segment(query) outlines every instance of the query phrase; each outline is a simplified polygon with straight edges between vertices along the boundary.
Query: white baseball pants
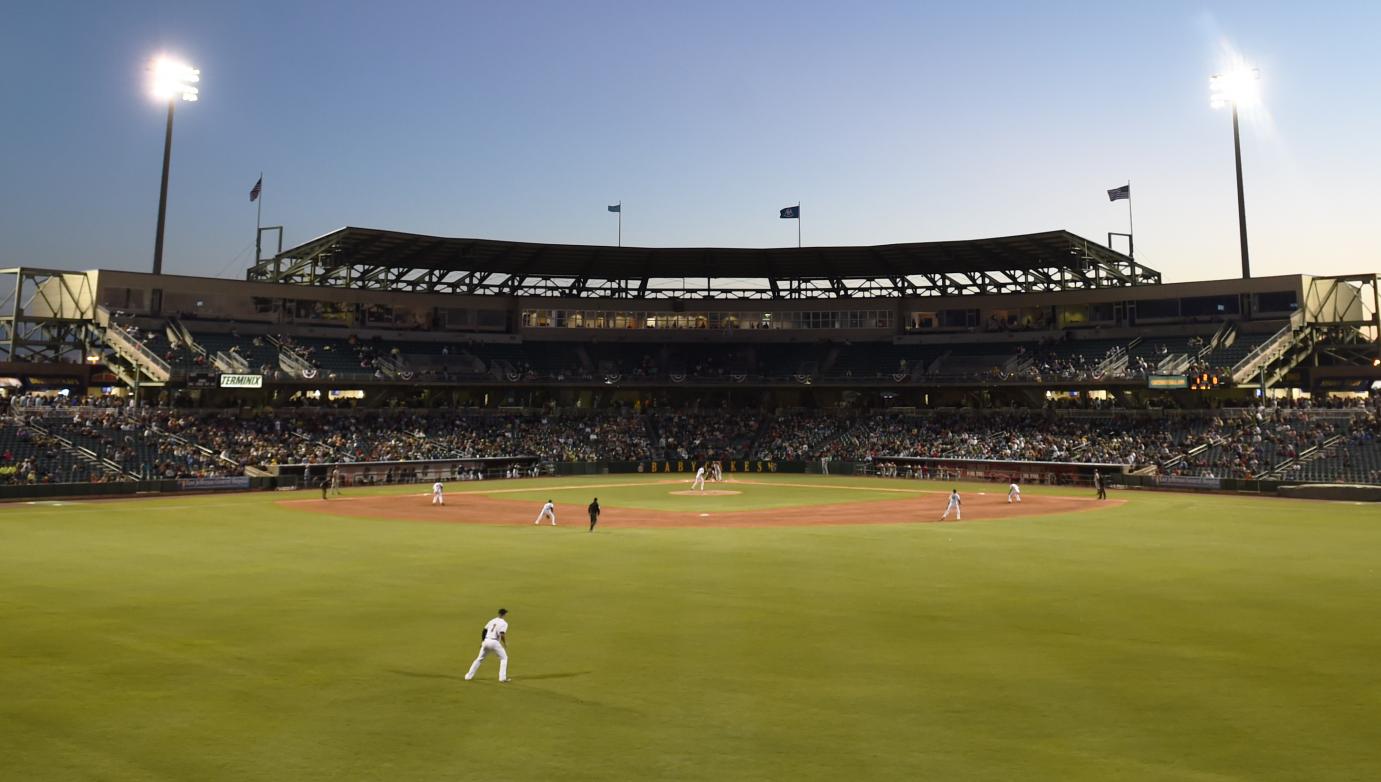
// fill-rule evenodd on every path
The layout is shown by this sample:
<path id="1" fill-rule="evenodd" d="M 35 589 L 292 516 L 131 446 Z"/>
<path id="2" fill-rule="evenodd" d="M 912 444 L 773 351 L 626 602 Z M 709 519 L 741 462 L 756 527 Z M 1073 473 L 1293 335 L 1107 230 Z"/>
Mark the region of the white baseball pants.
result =
<path id="1" fill-rule="evenodd" d="M 951 510 L 955 512 L 956 520 L 962 520 L 961 510 L 959 504 L 950 503 L 942 516 L 942 520 L 947 519 Z"/>
<path id="2" fill-rule="evenodd" d="M 474 678 L 482 662 L 492 653 L 500 659 L 499 676 L 499 681 L 507 680 L 508 655 L 504 647 L 498 640 L 486 639 L 482 643 L 479 653 L 464 678 L 469 681 Z"/>
<path id="3" fill-rule="evenodd" d="M 553 527 L 557 524 L 554 512 L 543 510 L 539 515 L 533 524 L 540 524 L 540 523 L 544 517 L 549 518 Z"/>

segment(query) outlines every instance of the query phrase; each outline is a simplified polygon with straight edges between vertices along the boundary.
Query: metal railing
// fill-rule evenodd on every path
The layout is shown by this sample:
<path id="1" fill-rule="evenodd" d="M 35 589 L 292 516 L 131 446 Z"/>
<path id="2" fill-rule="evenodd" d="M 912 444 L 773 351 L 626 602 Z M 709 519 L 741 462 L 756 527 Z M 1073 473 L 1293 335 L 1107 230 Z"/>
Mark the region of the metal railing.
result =
<path id="1" fill-rule="evenodd" d="M 168 362 L 159 357 L 121 327 L 111 320 L 105 330 L 106 342 L 120 355 L 157 382 L 166 382 L 171 379 L 172 370 Z"/>
<path id="2" fill-rule="evenodd" d="M 1301 312 L 1296 312 L 1287 324 L 1270 337 L 1252 350 L 1232 368 L 1231 375 L 1235 383 L 1241 384 L 1249 382 L 1257 375 L 1261 367 L 1281 357 L 1294 345 L 1296 331 L 1304 326 L 1304 320 Z"/>

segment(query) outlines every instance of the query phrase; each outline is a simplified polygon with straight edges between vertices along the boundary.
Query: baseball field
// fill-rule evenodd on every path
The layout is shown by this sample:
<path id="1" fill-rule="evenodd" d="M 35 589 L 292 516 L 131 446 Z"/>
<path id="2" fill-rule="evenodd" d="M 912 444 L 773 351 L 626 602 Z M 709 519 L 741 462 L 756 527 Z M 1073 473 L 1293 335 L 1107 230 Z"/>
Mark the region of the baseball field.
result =
<path id="1" fill-rule="evenodd" d="M 8 780 L 395 780 L 482 779 L 1367 780 L 1381 770 L 1381 508 L 1354 504 L 1189 494 L 1114 492 L 1111 502 L 1091 502 L 1089 493 L 1027 487 L 1020 508 L 1005 503 L 1005 486 L 962 484 L 964 521 L 938 523 L 950 484 L 861 478 L 751 475 L 690 495 L 684 478 L 615 476 L 448 484 L 447 505 L 432 507 L 427 486 L 353 490 L 324 502 L 314 491 L 0 505 L 0 778 Z M 461 678 L 478 650 L 480 629 L 499 607 L 508 608 L 511 683 L 499 683 L 493 659 L 472 682 Z M 547 498 L 556 501 L 559 527 L 531 523 Z M 588 533 L 584 507 L 596 495 L 604 509 L 597 532 Z"/>

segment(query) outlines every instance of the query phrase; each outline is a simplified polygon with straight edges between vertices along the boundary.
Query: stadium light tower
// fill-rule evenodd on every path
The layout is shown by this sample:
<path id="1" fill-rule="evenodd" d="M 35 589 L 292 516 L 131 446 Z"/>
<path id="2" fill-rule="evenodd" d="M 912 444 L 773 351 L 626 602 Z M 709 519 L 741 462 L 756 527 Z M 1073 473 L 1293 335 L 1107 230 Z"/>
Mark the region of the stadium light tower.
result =
<path id="1" fill-rule="evenodd" d="M 188 65 L 160 56 L 149 67 L 152 72 L 152 90 L 154 97 L 168 100 L 165 142 L 163 157 L 161 186 L 152 274 L 159 275 L 162 271 L 163 249 L 174 113 L 176 103 L 180 100 L 194 102 L 198 100 L 200 90 L 194 85 L 200 81 L 200 71 Z"/>
<path id="2" fill-rule="evenodd" d="M 1239 106 L 1250 107 L 1256 103 L 1259 95 L 1258 84 L 1260 76 L 1259 70 L 1249 67 L 1238 58 L 1227 71 L 1212 76 L 1210 80 L 1211 104 L 1214 108 L 1230 106 L 1231 110 L 1235 160 L 1242 272 L 1242 278 L 1251 278 L 1246 224 L 1238 111 Z"/>

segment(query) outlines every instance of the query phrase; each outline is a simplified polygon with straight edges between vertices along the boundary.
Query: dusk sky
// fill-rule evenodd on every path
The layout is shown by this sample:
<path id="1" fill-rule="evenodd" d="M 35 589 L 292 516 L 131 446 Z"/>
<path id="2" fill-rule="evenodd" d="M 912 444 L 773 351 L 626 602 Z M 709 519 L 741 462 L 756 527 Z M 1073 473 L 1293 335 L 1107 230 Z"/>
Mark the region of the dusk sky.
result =
<path id="1" fill-rule="evenodd" d="M 1230 117 L 1209 105 L 1208 78 L 1237 50 L 1262 71 L 1262 105 L 1243 117 L 1243 157 L 1254 273 L 1356 273 L 1381 268 L 1373 227 L 1381 165 L 1381 3 L 962 3 L 534 2 L 528 3 L 72 2 L 10 3 L 0 30 L 0 167 L 0 265 L 147 270 L 152 263 L 165 108 L 148 95 L 145 64 L 160 51 L 178 55 L 202 70 L 201 101 L 177 106 L 165 264 L 168 273 L 242 277 L 251 259 L 255 216 L 248 190 L 264 172 L 264 224 L 284 224 L 288 246 L 348 224 L 450 236 L 613 245 L 617 220 L 605 207 L 622 199 L 626 246 L 794 246 L 796 224 L 776 217 L 779 208 L 801 202 L 805 245 L 847 245 L 976 238 L 1066 228 L 1096 241 L 1128 228 L 1126 202 L 1109 203 L 1105 190 L 1132 181 L 1138 258 L 1174 281 L 1237 276 L 1239 263 Z"/>

